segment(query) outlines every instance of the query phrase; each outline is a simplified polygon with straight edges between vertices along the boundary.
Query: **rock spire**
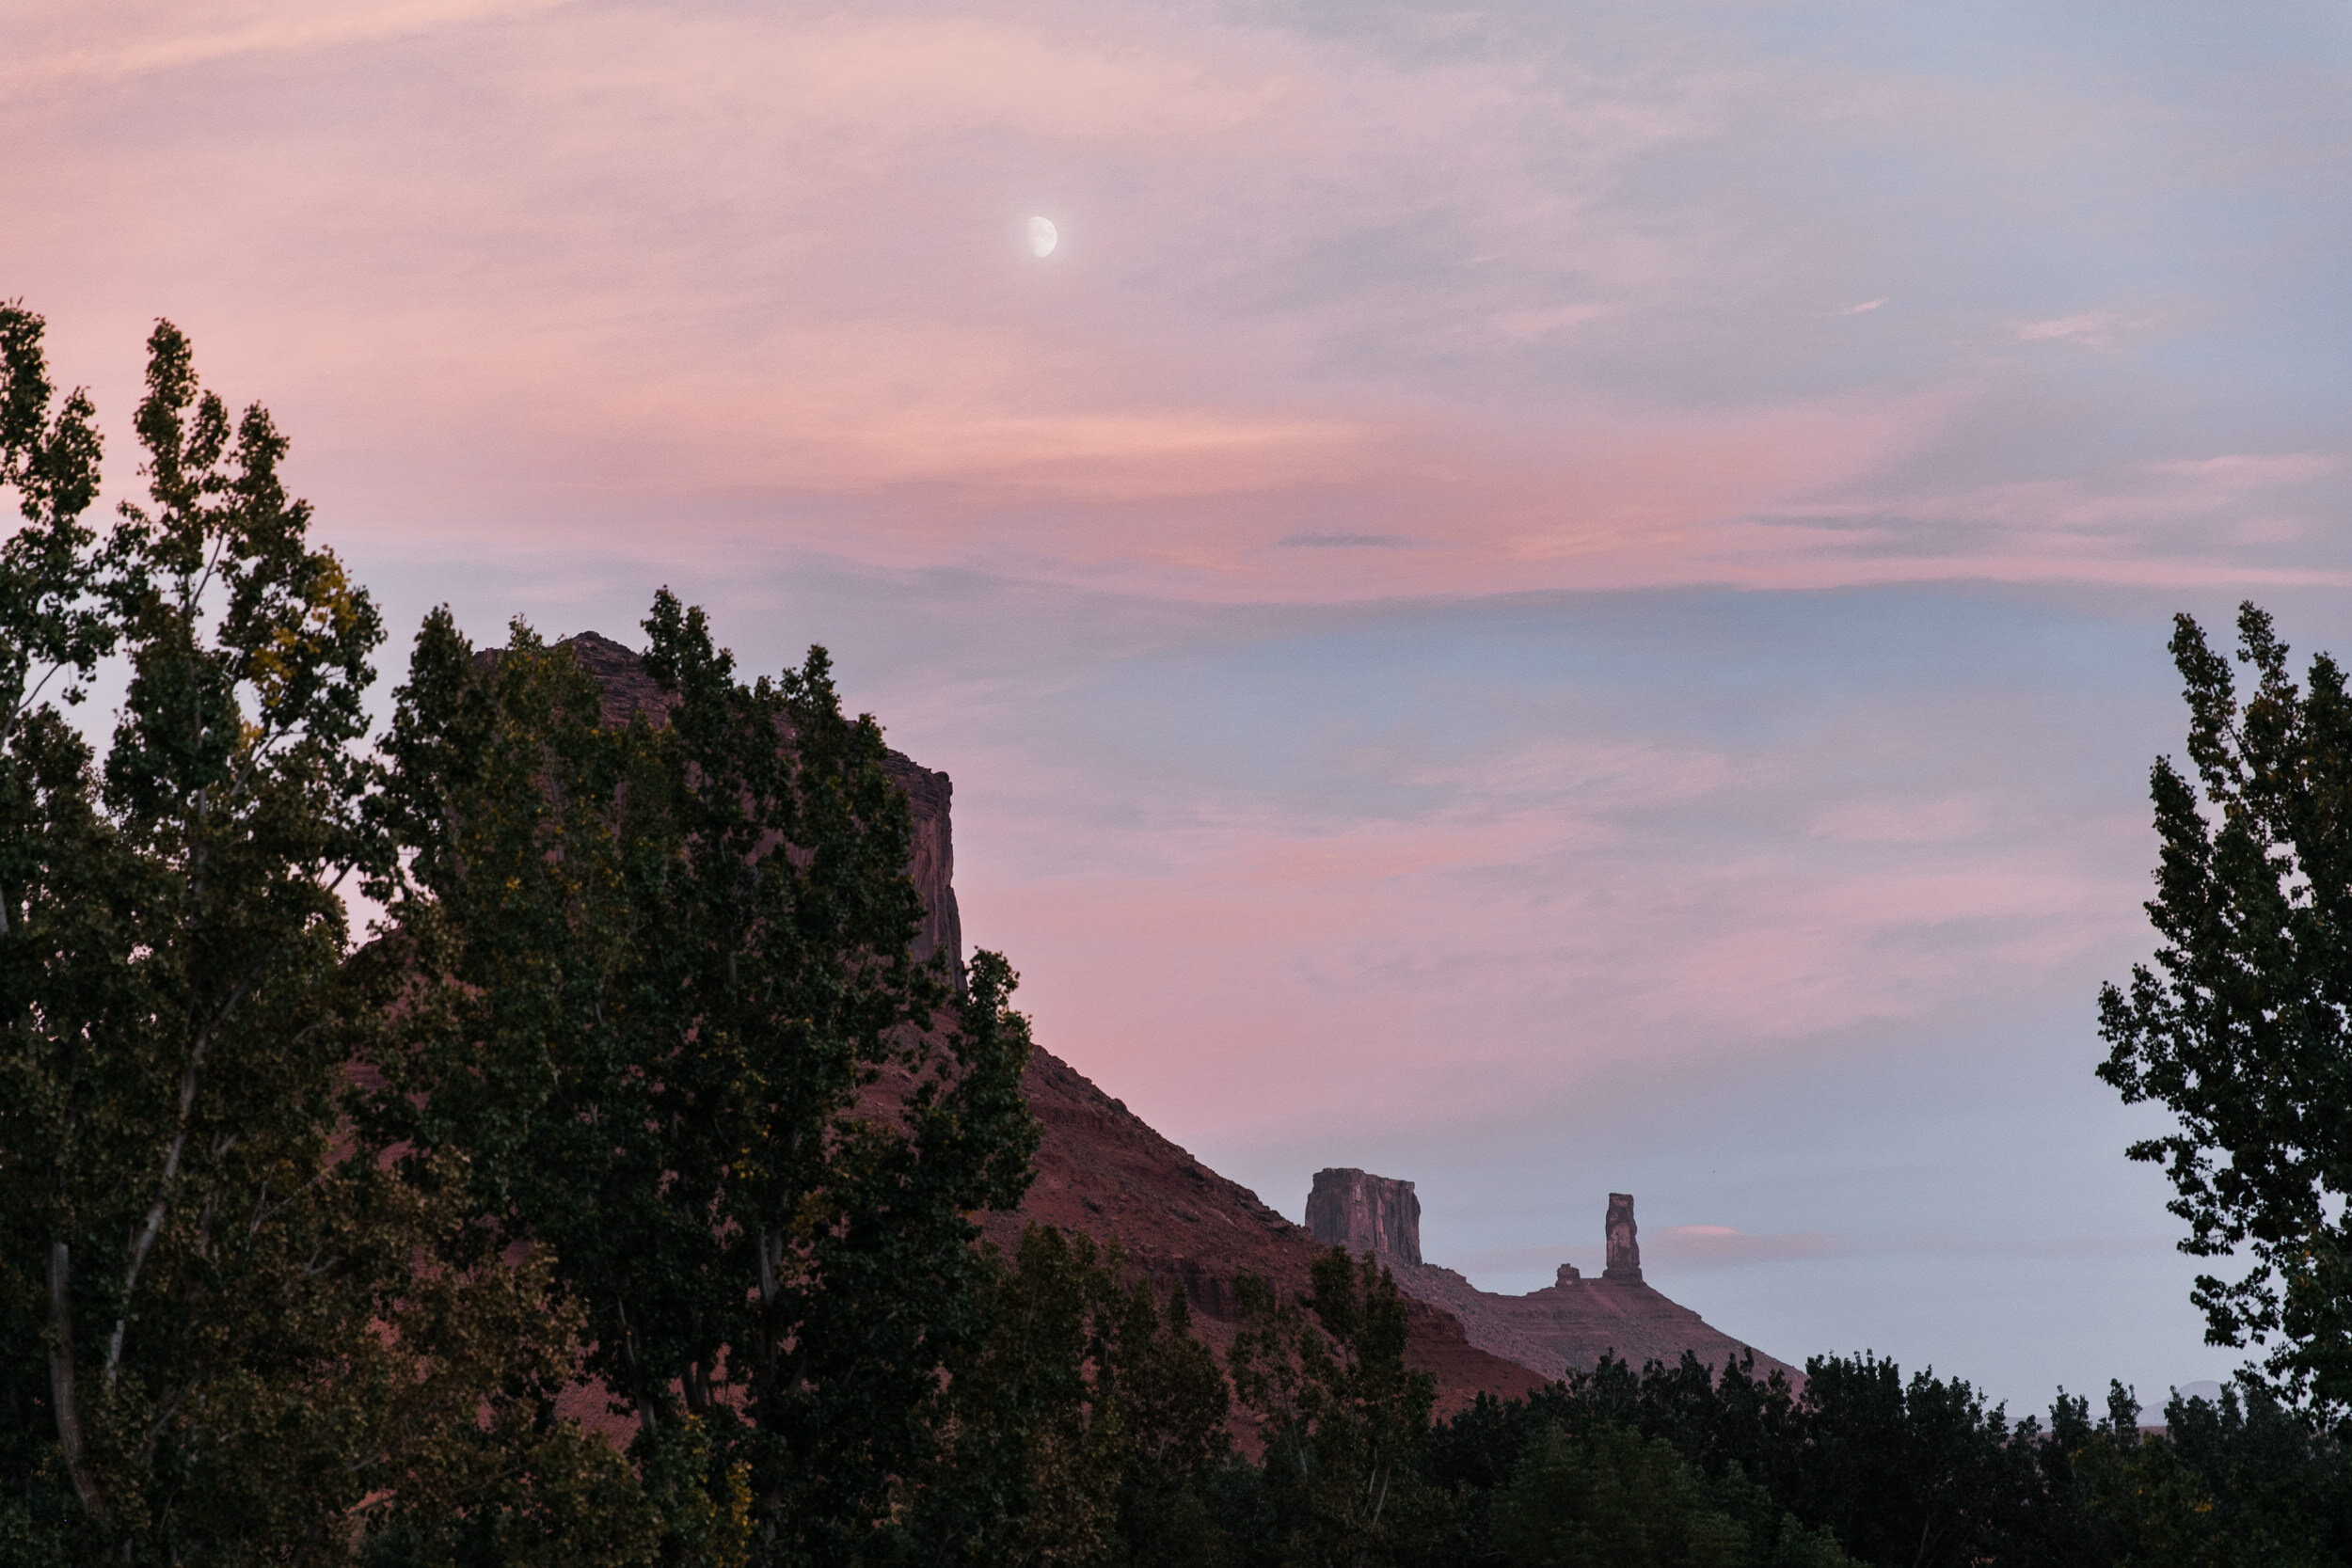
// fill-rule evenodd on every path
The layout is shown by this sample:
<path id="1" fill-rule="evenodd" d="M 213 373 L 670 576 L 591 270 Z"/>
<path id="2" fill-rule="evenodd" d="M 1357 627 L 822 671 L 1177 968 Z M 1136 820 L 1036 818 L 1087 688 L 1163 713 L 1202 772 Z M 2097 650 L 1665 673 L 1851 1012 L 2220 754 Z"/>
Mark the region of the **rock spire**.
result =
<path id="1" fill-rule="evenodd" d="M 1634 1210 L 1634 1198 L 1630 1194 L 1611 1193 L 1605 1220 L 1606 1265 L 1601 1278 L 1614 1282 L 1638 1284 L 1643 1282 Z"/>

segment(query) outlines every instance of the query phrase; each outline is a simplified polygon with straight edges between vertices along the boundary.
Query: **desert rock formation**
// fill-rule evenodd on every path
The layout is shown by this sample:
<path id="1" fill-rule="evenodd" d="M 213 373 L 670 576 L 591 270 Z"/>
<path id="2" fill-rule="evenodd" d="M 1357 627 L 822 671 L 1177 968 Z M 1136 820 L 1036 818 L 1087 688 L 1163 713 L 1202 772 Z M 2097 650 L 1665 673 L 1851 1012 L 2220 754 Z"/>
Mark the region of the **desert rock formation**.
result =
<path id="1" fill-rule="evenodd" d="M 1182 1285 L 1194 1310 L 1194 1328 L 1221 1350 L 1230 1345 L 1236 1328 L 1232 1280 L 1240 1271 L 1259 1274 L 1286 1294 L 1304 1293 L 1311 1263 L 1325 1249 L 1306 1228 L 1292 1224 L 1247 1189 L 1207 1168 L 1060 1059 L 1040 1047 L 1025 1071 L 1024 1091 L 1042 1131 L 1032 1187 L 1019 1211 L 978 1216 L 987 1238 L 1010 1254 L 1025 1224 L 1047 1224 L 1120 1244 L 1130 1269 L 1164 1291 Z M 918 954 L 946 950 L 961 964 L 962 942 L 952 879 L 951 782 L 894 751 L 885 761 L 892 777 L 909 793 L 916 832 L 911 872 L 929 911 Z M 1407 1361 L 1437 1378 L 1440 1412 L 1459 1408 L 1480 1392 L 1521 1395 L 1543 1382 L 1521 1360 L 1479 1348 L 1444 1307 L 1413 1299 Z M 604 721 L 622 724 L 640 712 L 660 724 L 673 703 L 644 670 L 642 657 L 612 639 L 588 631 L 563 642 L 604 688 Z M 869 1104 L 885 1115 L 904 1080 L 889 1074 L 867 1090 Z M 1407 1183 L 1400 1183 L 1408 1206 L 1404 1234 L 1417 1239 L 1418 1212 Z"/>
<path id="2" fill-rule="evenodd" d="M 1638 1284 L 1642 1282 L 1637 1226 L 1634 1217 L 1634 1200 L 1630 1194 L 1611 1193 L 1604 1225 L 1606 1258 L 1603 1278 L 1614 1282 Z"/>
<path id="3" fill-rule="evenodd" d="M 1307 1212 L 1318 1241 L 1372 1252 L 1388 1265 L 1400 1289 L 1422 1302 L 1443 1308 L 1462 1323 L 1470 1343 L 1549 1378 L 1594 1367 L 1608 1353 L 1639 1367 L 1653 1358 L 1673 1365 L 1688 1350 L 1711 1368 L 1753 1354 L 1759 1377 L 1778 1369 L 1801 1383 L 1801 1370 L 1720 1332 L 1642 1280 L 1632 1196 L 1611 1193 L 1603 1226 L 1610 1261 L 1601 1279 L 1583 1279 L 1572 1265 L 1562 1263 L 1552 1285 L 1524 1295 L 1509 1296 L 1481 1291 L 1457 1272 L 1422 1261 L 1413 1184 L 1353 1170 L 1327 1170 L 1317 1175 Z M 1392 1194 L 1400 1190 L 1409 1204 L 1410 1222 L 1402 1235 L 1354 1221 L 1343 1196 L 1355 1193 Z"/>
<path id="4" fill-rule="evenodd" d="M 1009 1252 L 1026 1223 L 1044 1223 L 1120 1243 L 1130 1267 L 1163 1291 L 1182 1284 L 1195 1310 L 1194 1328 L 1222 1351 L 1237 1328 L 1232 1280 L 1242 1270 L 1259 1274 L 1286 1294 L 1305 1294 L 1311 1262 L 1327 1248 L 1304 1227 L 1294 1225 L 1247 1189 L 1206 1167 L 1058 1058 L 1039 1048 L 1024 1078 L 1027 1100 L 1043 1131 L 1032 1188 L 1017 1212 L 982 1216 L 987 1236 Z M 1472 1341 L 1452 1310 L 1408 1291 L 1408 1363 L 1437 1378 L 1439 1413 L 1451 1413 L 1483 1391 L 1520 1396 L 1545 1382 L 1524 1361 Z"/>
<path id="5" fill-rule="evenodd" d="M 1321 1243 L 1344 1246 L 1352 1253 L 1373 1252 L 1379 1257 L 1421 1264 L 1418 1236 L 1420 1207 L 1412 1182 L 1377 1177 L 1355 1168 L 1328 1168 L 1316 1173 L 1306 1211 L 1307 1227 Z"/>

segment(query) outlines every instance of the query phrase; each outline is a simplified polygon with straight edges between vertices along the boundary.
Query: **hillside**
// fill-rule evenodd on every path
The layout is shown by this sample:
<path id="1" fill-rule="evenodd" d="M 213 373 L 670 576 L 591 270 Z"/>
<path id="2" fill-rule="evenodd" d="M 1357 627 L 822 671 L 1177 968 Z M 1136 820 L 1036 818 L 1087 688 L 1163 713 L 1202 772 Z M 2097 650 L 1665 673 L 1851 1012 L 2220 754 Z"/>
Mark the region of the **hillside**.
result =
<path id="1" fill-rule="evenodd" d="M 1027 1097 L 1042 1131 L 1034 1183 L 1020 1210 L 980 1218 L 987 1238 L 1009 1253 L 1025 1224 L 1047 1224 L 1120 1243 L 1131 1268 L 1163 1291 L 1184 1286 L 1202 1337 L 1222 1347 L 1234 1333 L 1232 1278 L 1243 1271 L 1257 1273 L 1285 1291 L 1304 1291 L 1311 1263 L 1324 1245 L 1263 1204 L 1255 1194 L 1209 1169 L 1050 1052 L 1041 1047 L 1025 1073 Z M 892 752 L 886 766 L 912 800 L 917 844 L 910 870 L 929 911 L 917 952 L 945 950 L 961 961 L 963 942 L 953 884 L 952 784 L 947 776 Z M 1470 1343 L 1461 1322 L 1441 1307 L 1412 1299 L 1408 1360 L 1437 1378 L 1440 1411 L 1456 1408 L 1483 1391 L 1516 1395 L 1544 1381 L 1534 1371 Z M 660 724 L 669 705 L 633 650 L 598 633 L 585 632 L 564 641 L 604 689 L 604 719 L 621 724 L 639 712 Z M 878 1109 L 893 1097 L 887 1079 L 872 1091 Z"/>

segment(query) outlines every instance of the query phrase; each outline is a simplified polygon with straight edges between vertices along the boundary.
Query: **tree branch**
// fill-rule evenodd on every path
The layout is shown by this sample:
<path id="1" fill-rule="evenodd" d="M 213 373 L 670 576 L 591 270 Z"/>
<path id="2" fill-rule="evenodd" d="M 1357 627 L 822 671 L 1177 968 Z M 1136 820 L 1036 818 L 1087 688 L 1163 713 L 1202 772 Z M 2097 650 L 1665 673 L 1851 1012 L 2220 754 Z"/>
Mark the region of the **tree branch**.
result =
<path id="1" fill-rule="evenodd" d="M 186 1142 L 189 1119 L 200 1079 L 201 1065 L 216 1031 L 258 979 L 260 964 L 238 985 L 214 1019 L 199 1033 L 182 1077 L 177 1130 L 170 1144 L 155 1199 L 134 1243 L 126 1268 L 122 1291 L 123 1310 L 110 1335 L 103 1377 L 109 1391 L 117 1380 L 127 1325 L 128 1307 L 139 1275 L 161 1228 Z"/>

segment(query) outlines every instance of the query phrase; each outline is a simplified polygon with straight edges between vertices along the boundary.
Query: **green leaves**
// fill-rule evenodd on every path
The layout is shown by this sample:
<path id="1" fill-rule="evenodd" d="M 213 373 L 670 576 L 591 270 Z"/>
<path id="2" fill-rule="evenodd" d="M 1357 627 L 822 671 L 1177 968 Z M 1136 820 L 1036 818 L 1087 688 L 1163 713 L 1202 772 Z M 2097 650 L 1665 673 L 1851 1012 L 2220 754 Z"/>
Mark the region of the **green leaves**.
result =
<path id="1" fill-rule="evenodd" d="M 465 1149 L 485 1243 L 548 1249 L 564 1291 L 587 1316 L 591 1369 L 642 1428 L 639 1455 L 650 1465 L 690 1419 L 711 1446 L 715 1477 L 743 1469 L 762 1560 L 850 1560 L 888 1512 L 893 1483 L 930 1461 L 943 1384 L 977 1351 L 985 1272 L 970 1213 L 1019 1202 L 1036 1136 L 1018 1085 L 1030 1045 L 1003 959 L 979 954 L 953 1012 L 948 974 L 911 957 L 923 906 L 908 876 L 911 808 L 887 777 L 879 725 L 843 714 L 823 649 L 777 679 L 741 682 L 701 615 L 663 592 L 646 621 L 656 705 L 608 723 L 602 689 L 572 655 L 517 626 L 506 648 L 476 657 L 443 614 L 426 623 L 386 749 L 393 764 L 378 816 L 413 852 L 393 905 L 410 1003 L 369 1054 L 392 1092 L 370 1109 L 369 1134 L 388 1148 Z"/>
<path id="2" fill-rule="evenodd" d="M 102 446 L 90 400 L 78 388 L 57 404 L 42 350 L 44 321 L 12 303 L 0 305 L 0 488 L 14 489 L 23 524 L 0 548 L 0 742 L 8 738 L 20 718 L 60 672 L 68 677 L 56 695 L 70 704 L 83 696 L 82 678 L 114 644 L 115 627 L 96 602 L 99 569 L 89 551 L 96 535 L 79 520 L 97 497 Z M 9 911 L 0 895 L 0 931 Z"/>
<path id="3" fill-rule="evenodd" d="M 2240 611 L 2238 661 L 2255 673 L 2252 690 L 2241 698 L 2227 660 L 2212 651 L 2193 619 L 2178 616 L 2171 646 L 2190 712 L 2188 745 L 2195 784 L 2160 759 L 2151 774 L 2161 855 L 2149 915 L 2162 940 L 2153 969 L 2136 965 L 2128 989 L 2107 986 L 2100 997 L 2101 1032 L 2111 1052 L 2097 1072 L 2129 1101 L 2156 1101 L 2176 1113 L 2179 1132 L 2133 1145 L 2131 1158 L 2164 1164 L 2177 1193 L 2169 1208 L 2190 1226 L 2181 1249 L 2201 1257 L 2250 1254 L 2252 1267 L 2235 1281 L 2202 1275 L 2194 1293 L 2215 1344 L 2274 1346 L 2261 1366 L 2275 1392 L 2352 1433 L 2352 1263 L 2346 1260 L 2345 1204 L 2352 1183 L 2352 705 L 2342 669 L 2323 654 L 2298 689 L 2269 618 L 2249 603 Z"/>
<path id="4" fill-rule="evenodd" d="M 1235 1284 L 1244 1321 L 1229 1357 L 1235 1393 L 1255 1420 L 1263 1448 L 1266 1494 L 1287 1560 L 1335 1563 L 1387 1560 L 1430 1522 L 1421 1469 L 1434 1400 L 1434 1379 L 1405 1365 L 1407 1312 L 1391 1275 L 1368 1254 L 1359 1262 L 1337 1246 L 1314 1261 L 1311 1297 L 1304 1304 L 1281 1301 L 1264 1280 L 1245 1275 Z M 1313 1322 L 1300 1309 L 1311 1304 Z"/>
<path id="5" fill-rule="evenodd" d="M 607 1538 L 563 1529 L 566 1561 L 643 1560 L 626 1512 L 637 1483 L 609 1449 L 548 1414 L 578 1366 L 578 1312 L 549 1301 L 547 1259 L 485 1252 L 464 1150 L 437 1149 L 403 1164 L 365 1139 L 374 1086 L 347 1069 L 414 993 L 385 963 L 349 965 L 342 880 L 390 873 L 396 843 L 364 807 L 376 771 L 355 749 L 378 628 L 373 606 L 307 534 L 309 512 L 276 477 L 286 445 L 258 407 L 236 421 L 198 384 L 185 340 L 165 324 L 151 341 L 150 396 L 138 414 L 150 494 L 101 542 L 74 520 L 98 483 L 86 403 L 50 418 L 35 320 L 6 311 L 5 471 L 29 521 L 8 545 L 0 633 L 20 674 L 40 658 L 78 673 L 111 647 L 131 664 L 124 708 L 103 763 L 32 686 L 0 736 L 0 1497 L 28 1499 L 48 1557 L 133 1561 L 342 1560 L 362 1538 L 503 1542 L 482 1560 L 517 1560 L 555 1494 L 612 1499 Z"/>
<path id="6" fill-rule="evenodd" d="M 1788 1528 L 1785 1542 L 1750 1529 L 1733 1512 L 1771 1513 L 1768 1501 L 1761 1510 L 1745 1495 L 1750 1489 L 1736 1473 L 1727 1486 L 1711 1485 L 1661 1438 L 1645 1440 L 1629 1427 L 1605 1427 L 1588 1438 L 1575 1439 L 1556 1426 L 1546 1429 L 1530 1448 L 1510 1482 L 1493 1500 L 1493 1538 L 1516 1568 L 1837 1568 L 1849 1561 L 1829 1538 Z"/>

